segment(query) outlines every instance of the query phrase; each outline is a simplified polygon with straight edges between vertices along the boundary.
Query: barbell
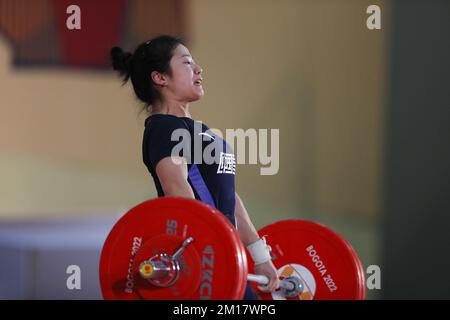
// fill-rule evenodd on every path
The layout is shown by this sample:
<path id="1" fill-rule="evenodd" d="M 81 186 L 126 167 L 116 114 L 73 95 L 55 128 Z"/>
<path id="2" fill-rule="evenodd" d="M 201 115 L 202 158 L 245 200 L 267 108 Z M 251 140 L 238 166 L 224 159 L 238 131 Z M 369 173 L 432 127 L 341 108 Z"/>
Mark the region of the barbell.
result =
<path id="1" fill-rule="evenodd" d="M 186 300 L 197 299 L 242 299 L 248 280 L 259 299 L 293 300 L 326 299 L 365 299 L 365 287 L 364 269 L 354 249 L 343 237 L 327 227 L 310 221 L 296 220 L 286 220 L 273 223 L 258 231 L 260 236 L 265 236 L 271 248 L 271 257 L 280 278 L 280 288 L 272 292 L 263 292 L 258 289 L 258 285 L 268 284 L 268 277 L 249 273 L 255 267 L 235 228 L 221 212 L 214 208 L 197 200 L 182 198 L 162 197 L 144 202 L 131 209 L 117 221 L 106 239 L 101 253 L 99 273 L 102 293 L 105 299 L 163 299 L 167 300 L 180 299 Z"/>
<path id="2" fill-rule="evenodd" d="M 194 241 L 194 237 L 189 237 L 184 241 L 179 249 L 172 255 L 166 253 L 153 255 L 149 260 L 143 261 L 139 266 L 139 272 L 140 276 L 149 281 L 156 286 L 163 287 L 171 285 L 177 280 L 180 274 L 181 270 L 179 262 L 179 257 L 189 244 Z M 279 283 L 279 287 L 282 291 L 285 297 L 294 297 L 303 292 L 304 286 L 302 281 L 297 277 L 289 277 L 284 279 Z M 263 285 L 267 285 L 269 282 L 269 278 L 263 275 L 247 274 L 247 280 Z"/>

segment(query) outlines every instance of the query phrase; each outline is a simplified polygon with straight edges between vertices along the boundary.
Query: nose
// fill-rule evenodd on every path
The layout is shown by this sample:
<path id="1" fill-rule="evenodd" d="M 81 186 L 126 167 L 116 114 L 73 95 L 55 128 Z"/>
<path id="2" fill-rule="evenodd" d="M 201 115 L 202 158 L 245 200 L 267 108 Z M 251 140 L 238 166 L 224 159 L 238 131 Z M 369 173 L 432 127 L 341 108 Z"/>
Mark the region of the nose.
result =
<path id="1" fill-rule="evenodd" d="M 197 64 L 196 64 L 194 72 L 196 73 L 194 74 L 202 74 L 203 71 L 201 67 Z"/>

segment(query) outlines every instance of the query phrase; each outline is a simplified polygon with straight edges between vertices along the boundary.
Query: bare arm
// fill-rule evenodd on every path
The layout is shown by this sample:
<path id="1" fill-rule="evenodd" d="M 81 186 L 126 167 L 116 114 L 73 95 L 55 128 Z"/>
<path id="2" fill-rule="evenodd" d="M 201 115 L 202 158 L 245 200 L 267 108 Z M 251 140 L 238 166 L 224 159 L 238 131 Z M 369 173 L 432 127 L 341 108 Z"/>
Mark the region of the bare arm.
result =
<path id="1" fill-rule="evenodd" d="M 235 215 L 237 223 L 237 227 L 238 233 L 244 245 L 247 246 L 254 243 L 260 239 L 256 229 L 251 221 L 249 216 L 240 197 L 236 194 Z M 274 291 L 279 285 L 279 281 L 276 269 L 271 260 L 267 261 L 254 266 L 254 273 L 264 275 L 269 278 L 269 283 L 266 287 L 258 286 L 259 289 L 264 292 Z"/>
<path id="2" fill-rule="evenodd" d="M 188 177 L 187 166 L 185 159 L 181 157 L 166 157 L 158 162 L 156 168 L 156 172 L 164 192 L 165 196 L 170 197 L 174 197 L 195 198 L 194 192 L 188 182 L 187 177 Z"/>
<path id="3" fill-rule="evenodd" d="M 259 236 L 256 229 L 251 221 L 246 209 L 241 199 L 237 193 L 235 193 L 236 202 L 235 207 L 235 215 L 237 226 L 238 233 L 241 239 L 245 246 L 247 246 L 259 240 Z"/>

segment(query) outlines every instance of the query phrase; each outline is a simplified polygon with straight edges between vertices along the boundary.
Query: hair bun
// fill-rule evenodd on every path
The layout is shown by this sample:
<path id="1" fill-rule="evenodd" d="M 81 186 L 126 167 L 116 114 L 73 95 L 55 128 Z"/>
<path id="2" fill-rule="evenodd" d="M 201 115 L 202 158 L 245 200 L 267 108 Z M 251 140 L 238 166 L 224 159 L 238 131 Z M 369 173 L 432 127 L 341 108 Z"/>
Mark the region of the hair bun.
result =
<path id="1" fill-rule="evenodd" d="M 110 54 L 112 62 L 112 66 L 114 70 L 119 71 L 120 75 L 124 77 L 124 81 L 127 81 L 130 75 L 131 71 L 131 64 L 132 54 L 128 52 L 124 52 L 122 48 L 118 47 L 113 47 L 110 52 Z"/>

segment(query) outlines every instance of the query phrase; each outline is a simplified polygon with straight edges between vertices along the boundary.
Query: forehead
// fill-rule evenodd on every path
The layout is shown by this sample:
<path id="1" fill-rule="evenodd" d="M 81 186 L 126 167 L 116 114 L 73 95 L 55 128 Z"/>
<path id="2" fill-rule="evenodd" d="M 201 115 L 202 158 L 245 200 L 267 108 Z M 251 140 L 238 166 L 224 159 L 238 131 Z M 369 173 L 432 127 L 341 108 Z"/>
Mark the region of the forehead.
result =
<path id="1" fill-rule="evenodd" d="M 191 55 L 189 51 L 184 45 L 180 44 L 179 44 L 175 50 L 174 53 L 174 57 L 178 58 L 187 57 L 191 57 Z"/>

